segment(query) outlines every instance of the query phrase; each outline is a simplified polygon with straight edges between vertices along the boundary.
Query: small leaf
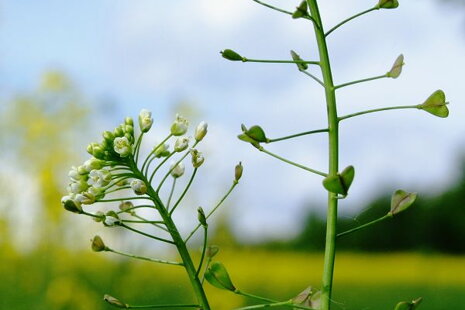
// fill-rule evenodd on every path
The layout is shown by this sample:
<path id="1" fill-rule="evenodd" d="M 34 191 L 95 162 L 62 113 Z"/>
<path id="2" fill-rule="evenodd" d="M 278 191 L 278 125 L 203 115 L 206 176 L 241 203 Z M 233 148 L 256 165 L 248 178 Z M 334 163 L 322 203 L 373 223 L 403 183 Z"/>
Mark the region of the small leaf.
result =
<path id="1" fill-rule="evenodd" d="M 396 190 L 393 194 L 391 200 L 391 208 L 389 214 L 392 216 L 404 211 L 410 207 L 415 201 L 417 197 L 417 193 L 409 193 L 402 190 Z"/>
<path id="2" fill-rule="evenodd" d="M 376 7 L 378 8 L 389 9 L 393 9 L 398 7 L 399 5 L 398 0 L 379 0 L 379 2 Z"/>
<path id="3" fill-rule="evenodd" d="M 236 52 L 230 49 L 226 49 L 222 51 L 221 52 L 222 57 L 228 60 L 233 61 L 244 61 L 244 58 Z"/>
<path id="4" fill-rule="evenodd" d="M 328 191 L 345 196 L 348 194 L 348 191 L 353 181 L 355 175 L 355 171 L 353 166 L 348 166 L 340 173 L 335 176 L 330 176 L 326 177 L 323 181 L 323 185 Z"/>
<path id="5" fill-rule="evenodd" d="M 394 309 L 395 310 L 413 310 L 417 309 L 420 304 L 422 300 L 422 298 L 421 297 L 416 299 L 411 302 L 403 301 L 404 302 L 399 302 Z"/>
<path id="6" fill-rule="evenodd" d="M 303 0 L 300 4 L 296 9 L 292 15 L 292 18 L 296 19 L 304 17 L 309 16 L 308 11 L 307 3 L 306 0 Z"/>
<path id="7" fill-rule="evenodd" d="M 293 60 L 297 62 L 302 61 L 304 61 L 301 58 L 295 51 L 291 50 L 290 52 Z M 299 70 L 303 71 L 308 69 L 308 65 L 305 63 L 296 63 L 297 66 Z"/>
<path id="8" fill-rule="evenodd" d="M 213 262 L 205 273 L 205 279 L 212 285 L 218 288 L 227 290 L 231 291 L 235 291 L 236 289 L 232 282 L 226 269 L 222 263 L 218 262 Z"/>
<path id="9" fill-rule="evenodd" d="M 422 109 L 434 115 L 442 118 L 446 118 L 449 114 L 449 111 L 447 107 L 448 102 L 446 102 L 445 93 L 441 90 L 437 90 L 422 104 L 417 106 L 417 108 Z"/>
<path id="10" fill-rule="evenodd" d="M 391 69 L 387 74 L 388 77 L 393 78 L 395 79 L 399 77 L 402 71 L 402 70 L 404 63 L 404 57 L 402 54 L 398 56 L 393 65 Z"/>

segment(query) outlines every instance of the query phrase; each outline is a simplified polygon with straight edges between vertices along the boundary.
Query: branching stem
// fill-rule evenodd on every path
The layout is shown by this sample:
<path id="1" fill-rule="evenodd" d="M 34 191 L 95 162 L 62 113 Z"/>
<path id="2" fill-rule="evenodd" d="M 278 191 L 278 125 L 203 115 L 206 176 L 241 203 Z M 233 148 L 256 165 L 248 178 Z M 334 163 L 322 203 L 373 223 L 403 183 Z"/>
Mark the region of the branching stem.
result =
<path id="1" fill-rule="evenodd" d="M 376 5 L 375 7 L 368 9 L 357 14 L 346 19 L 339 23 L 324 34 L 324 38 L 328 36 L 334 31 L 346 23 L 356 18 L 366 14 L 368 13 L 379 9 Z"/>
<path id="2" fill-rule="evenodd" d="M 302 136 L 307 135 L 318 133 L 328 132 L 328 129 L 317 129 L 319 130 L 314 130 L 300 133 L 287 136 L 273 139 L 267 139 L 269 140 L 265 143 L 271 143 L 281 141 L 298 137 Z"/>
<path id="3" fill-rule="evenodd" d="M 383 111 L 391 110 L 406 109 L 418 109 L 418 106 L 416 105 L 405 105 L 407 106 L 402 106 L 386 107 L 382 108 L 374 109 L 358 112 L 340 117 L 339 116 L 339 121 L 362 115 L 372 113 Z"/>
<path id="4" fill-rule="evenodd" d="M 381 75 L 373 77 L 363 79 L 349 82 L 335 86 L 334 88 L 337 89 L 352 85 L 353 85 L 365 82 L 376 80 L 384 78 L 388 78 L 388 75 L 386 74 L 382 75 Z"/>
<path id="5" fill-rule="evenodd" d="M 341 233 L 337 234 L 337 238 L 344 236 L 357 231 L 368 227 L 388 219 L 392 218 L 392 215 L 388 214 L 387 215 L 367 223 L 354 228 Z"/>

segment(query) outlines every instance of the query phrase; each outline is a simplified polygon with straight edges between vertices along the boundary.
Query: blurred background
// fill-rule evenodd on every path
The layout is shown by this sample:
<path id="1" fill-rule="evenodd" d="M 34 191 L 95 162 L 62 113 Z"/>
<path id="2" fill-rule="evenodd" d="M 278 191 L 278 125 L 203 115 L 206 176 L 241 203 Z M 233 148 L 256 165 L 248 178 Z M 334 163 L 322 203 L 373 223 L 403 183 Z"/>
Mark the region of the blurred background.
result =
<path id="1" fill-rule="evenodd" d="M 271 11 L 249 0 L 145 1 L 0 1 L 0 6 L 0 280 L 0 309 L 107 309 L 101 298 L 106 292 L 134 304 L 192 301 L 185 273 L 175 268 L 125 260 L 112 254 L 91 253 L 89 240 L 98 233 L 114 247 L 131 253 L 170 258 L 174 254 L 162 246 L 64 211 L 59 200 L 66 191 L 68 169 L 88 158 L 85 149 L 89 142 L 98 141 L 103 130 L 113 129 L 127 116 L 136 117 L 143 107 L 152 111 L 156 123 L 144 145 L 146 151 L 165 136 L 177 112 L 187 116 L 193 127 L 203 119 L 209 123 L 209 134 L 200 148 L 207 157 L 188 199 L 175 217 L 187 234 L 196 223 L 196 206 L 211 209 L 232 183 L 234 165 L 241 160 L 245 169 L 241 183 L 213 220 L 212 242 L 222 248 L 217 258 L 226 264 L 238 288 L 278 299 L 289 299 L 309 285 L 320 286 L 325 224 L 325 193 L 319 177 L 277 161 L 236 139 L 241 124 L 262 126 L 271 138 L 326 127 L 325 107 L 322 88 L 296 70 L 295 66 L 228 62 L 218 52 L 229 47 L 249 58 L 288 59 L 290 48 L 307 60 L 318 58 L 311 24 Z M 402 2 L 398 9 L 373 12 L 344 26 L 328 38 L 336 84 L 386 73 L 400 52 L 405 56 L 404 72 L 399 79 L 376 81 L 342 89 L 337 93 L 341 115 L 371 108 L 422 103 L 435 89 L 444 89 L 450 103 L 450 117 L 444 120 L 417 110 L 392 111 L 348 120 L 341 127 L 341 166 L 354 165 L 358 173 L 348 198 L 340 202 L 340 226 L 342 231 L 386 214 L 391 193 L 399 188 L 420 193 L 416 206 L 397 218 L 341 239 L 336 265 L 334 309 L 392 309 L 396 302 L 424 296 L 423 310 L 465 309 L 465 140 L 463 78 L 465 66 L 465 0 L 411 0 Z M 270 151 L 323 171 L 327 165 L 327 146 L 324 134 L 269 145 Z M 374 1 L 321 1 L 322 17 L 327 28 L 352 15 L 374 5 Z M 214 309 L 229 309 L 252 302 L 208 287 Z M 271 4 L 292 11 L 298 2 L 270 0 Z M 198 239 L 191 245 L 194 252 L 201 246 Z"/>

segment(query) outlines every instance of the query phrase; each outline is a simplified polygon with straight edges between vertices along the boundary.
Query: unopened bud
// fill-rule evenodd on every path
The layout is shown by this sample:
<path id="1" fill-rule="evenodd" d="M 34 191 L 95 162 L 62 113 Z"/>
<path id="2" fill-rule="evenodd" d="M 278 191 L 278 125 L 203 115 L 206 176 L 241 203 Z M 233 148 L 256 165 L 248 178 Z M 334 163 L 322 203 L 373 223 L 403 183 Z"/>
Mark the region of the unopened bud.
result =
<path id="1" fill-rule="evenodd" d="M 103 223 L 106 226 L 115 226 L 120 223 L 120 220 L 116 212 L 112 211 L 108 211 L 105 216 Z"/>
<path id="2" fill-rule="evenodd" d="M 242 175 L 243 171 L 243 167 L 241 163 L 242 162 L 238 162 L 240 163 L 235 166 L 235 180 L 237 183 L 240 179 Z"/>
<path id="3" fill-rule="evenodd" d="M 377 3 L 376 8 L 389 9 L 393 9 L 398 7 L 399 5 L 398 0 L 379 0 L 378 5 Z"/>
<path id="4" fill-rule="evenodd" d="M 195 136 L 196 141 L 200 141 L 204 138 L 207 133 L 208 124 L 205 122 L 203 121 L 196 127 Z"/>
<path id="5" fill-rule="evenodd" d="M 113 140 L 114 151 L 117 153 L 122 157 L 126 157 L 130 155 L 132 151 L 132 148 L 130 143 L 127 137 L 118 137 Z"/>
<path id="6" fill-rule="evenodd" d="M 201 225 L 205 227 L 209 226 L 208 225 L 207 223 L 205 214 L 202 208 L 200 206 L 197 211 L 198 211 L 198 219 Z"/>
<path id="7" fill-rule="evenodd" d="M 124 201 L 120 203 L 119 208 L 121 211 L 126 212 L 132 214 L 134 214 L 133 207 L 134 209 L 134 206 L 132 202 L 128 201 Z"/>
<path id="8" fill-rule="evenodd" d="M 143 132 L 144 133 L 149 131 L 152 126 L 153 122 L 152 113 L 149 111 L 145 109 L 143 109 L 140 111 L 139 118 L 139 124 L 141 132 Z"/>
<path id="9" fill-rule="evenodd" d="M 173 178 L 177 178 L 181 177 L 184 173 L 185 171 L 185 167 L 183 163 L 181 162 L 177 164 L 173 162 L 171 165 L 170 172 L 170 173 Z"/>
<path id="10" fill-rule="evenodd" d="M 236 52 L 230 49 L 226 49 L 222 51 L 221 52 L 222 57 L 228 60 L 233 61 L 243 61 L 246 59 L 240 55 Z"/>
<path id="11" fill-rule="evenodd" d="M 126 117 L 124 122 L 126 126 L 127 125 L 134 126 L 133 118 L 131 117 Z"/>

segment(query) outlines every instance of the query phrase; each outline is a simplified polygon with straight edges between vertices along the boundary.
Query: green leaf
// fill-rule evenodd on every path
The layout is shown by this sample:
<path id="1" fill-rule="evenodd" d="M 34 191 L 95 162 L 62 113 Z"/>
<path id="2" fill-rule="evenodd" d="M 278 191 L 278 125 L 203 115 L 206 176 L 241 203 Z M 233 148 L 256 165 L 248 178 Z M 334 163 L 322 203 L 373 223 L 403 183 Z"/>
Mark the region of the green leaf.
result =
<path id="1" fill-rule="evenodd" d="M 391 206 L 389 214 L 392 216 L 404 211 L 410 207 L 415 201 L 417 197 L 417 193 L 409 193 L 405 191 L 401 190 L 396 190 L 393 194 L 391 200 Z"/>
<path id="2" fill-rule="evenodd" d="M 222 51 L 221 52 L 222 57 L 228 60 L 233 61 L 244 61 L 244 58 L 236 52 L 230 49 L 226 49 Z"/>
<path id="3" fill-rule="evenodd" d="M 389 9 L 393 9 L 398 7 L 399 5 L 398 0 L 379 0 L 379 1 L 376 7 L 378 8 Z"/>
<path id="4" fill-rule="evenodd" d="M 404 57 L 402 54 L 398 56 L 393 65 L 391 69 L 387 74 L 388 77 L 393 78 L 395 79 L 399 77 L 402 71 L 402 70 L 404 63 Z"/>
<path id="5" fill-rule="evenodd" d="M 309 16 L 308 11 L 307 3 L 306 0 L 303 0 L 300 4 L 296 9 L 292 15 L 292 18 L 296 19 L 304 17 Z"/>
<path id="6" fill-rule="evenodd" d="M 421 297 L 416 299 L 411 302 L 405 302 L 407 301 L 401 302 L 399 302 L 394 309 L 395 310 L 413 310 L 417 309 L 420 304 L 422 300 L 422 298 Z"/>
<path id="7" fill-rule="evenodd" d="M 299 61 L 304 61 L 301 58 L 295 51 L 291 50 L 290 52 L 293 60 L 298 62 Z M 303 71 L 308 69 L 308 65 L 305 63 L 296 63 L 297 66 L 299 70 Z"/>
<path id="8" fill-rule="evenodd" d="M 446 102 L 445 93 L 441 90 L 436 90 L 423 104 L 417 105 L 417 109 L 422 109 L 429 113 L 442 118 L 446 118 L 449 114 L 449 111 L 447 107 L 448 102 Z"/>
<path id="9" fill-rule="evenodd" d="M 323 185 L 328 191 L 345 196 L 348 194 L 348 191 L 353 181 L 355 174 L 355 170 L 353 166 L 348 166 L 341 172 L 336 175 L 326 177 L 323 181 Z"/>
<path id="10" fill-rule="evenodd" d="M 213 262 L 205 273 L 205 279 L 212 285 L 218 288 L 227 290 L 231 291 L 235 291 L 236 289 L 232 282 L 226 269 L 222 263 L 218 262 Z"/>

